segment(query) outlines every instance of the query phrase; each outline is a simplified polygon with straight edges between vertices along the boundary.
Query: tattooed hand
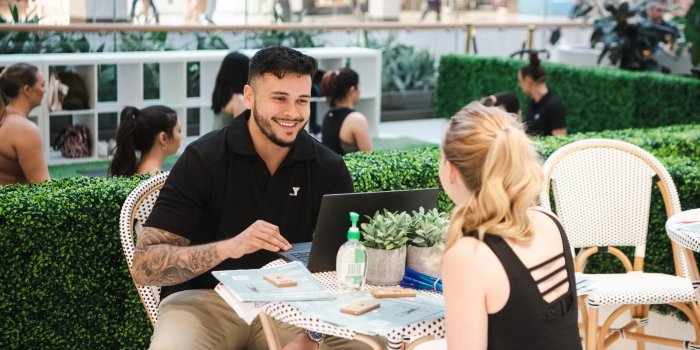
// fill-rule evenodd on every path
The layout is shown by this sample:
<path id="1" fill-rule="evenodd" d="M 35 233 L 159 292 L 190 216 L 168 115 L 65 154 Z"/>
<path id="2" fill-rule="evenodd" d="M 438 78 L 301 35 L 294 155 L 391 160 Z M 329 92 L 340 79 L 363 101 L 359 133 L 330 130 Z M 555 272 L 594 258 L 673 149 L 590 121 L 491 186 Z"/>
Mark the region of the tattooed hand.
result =
<path id="1" fill-rule="evenodd" d="M 193 246 L 189 246 L 190 241 L 178 235 L 162 230 L 146 226 L 139 234 L 135 247 L 132 275 L 136 283 L 140 285 L 147 285 L 162 286 L 179 284 L 197 276 L 209 270 L 227 258 L 219 252 L 221 242 Z"/>

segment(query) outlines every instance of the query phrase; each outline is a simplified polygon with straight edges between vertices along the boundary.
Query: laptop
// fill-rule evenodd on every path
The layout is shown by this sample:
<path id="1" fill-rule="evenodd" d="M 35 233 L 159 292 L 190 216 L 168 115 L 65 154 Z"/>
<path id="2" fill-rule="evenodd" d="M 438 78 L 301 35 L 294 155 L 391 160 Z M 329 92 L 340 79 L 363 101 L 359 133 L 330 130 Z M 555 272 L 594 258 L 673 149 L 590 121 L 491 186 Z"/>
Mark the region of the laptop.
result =
<path id="1" fill-rule="evenodd" d="M 358 226 L 369 221 L 366 216 L 373 216 L 378 210 L 403 211 L 410 213 L 418 211 L 421 206 L 426 210 L 434 209 L 437 203 L 438 189 L 434 188 L 424 189 L 372 192 L 336 194 L 328 194 L 323 196 L 312 241 L 313 242 L 295 243 L 289 251 L 276 252 L 279 256 L 288 261 L 299 261 L 305 264 L 311 272 L 335 271 L 337 251 L 343 243 L 347 241 L 347 232 L 351 224 L 348 212 L 357 212 L 360 216 Z"/>

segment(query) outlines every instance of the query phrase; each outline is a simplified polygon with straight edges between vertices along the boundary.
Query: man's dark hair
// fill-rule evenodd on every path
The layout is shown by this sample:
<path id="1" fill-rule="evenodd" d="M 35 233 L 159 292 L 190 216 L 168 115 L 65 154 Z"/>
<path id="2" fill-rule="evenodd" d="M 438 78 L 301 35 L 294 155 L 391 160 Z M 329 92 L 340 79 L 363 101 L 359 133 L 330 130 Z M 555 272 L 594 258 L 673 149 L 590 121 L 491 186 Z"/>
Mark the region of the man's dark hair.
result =
<path id="1" fill-rule="evenodd" d="M 268 73 L 274 75 L 280 80 L 287 74 L 296 74 L 299 76 L 307 75 L 313 77 L 317 69 L 317 64 L 315 59 L 291 48 L 283 47 L 270 47 L 258 51 L 251 59 L 248 80 L 249 84 L 256 78 Z"/>

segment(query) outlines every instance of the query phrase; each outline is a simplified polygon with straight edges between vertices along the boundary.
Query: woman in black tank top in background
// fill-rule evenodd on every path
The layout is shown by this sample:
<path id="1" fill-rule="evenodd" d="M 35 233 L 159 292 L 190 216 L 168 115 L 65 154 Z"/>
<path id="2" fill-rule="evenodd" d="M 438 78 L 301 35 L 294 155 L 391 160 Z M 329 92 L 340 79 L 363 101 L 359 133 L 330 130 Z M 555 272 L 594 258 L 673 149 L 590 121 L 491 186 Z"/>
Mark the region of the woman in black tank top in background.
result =
<path id="1" fill-rule="evenodd" d="M 569 246 L 561 225 L 553 214 L 533 205 L 543 185 L 541 161 L 520 122 L 500 108 L 489 107 L 473 102 L 453 116 L 443 142 L 439 174 L 442 186 L 455 204 L 443 259 L 443 267 L 447 344 L 449 349 L 535 349 L 540 350 L 581 349 L 577 320 L 577 304 L 573 263 Z"/>
<path id="2" fill-rule="evenodd" d="M 321 83 L 321 95 L 325 96 L 330 109 L 324 117 L 322 127 L 322 143 L 341 155 L 357 151 L 368 152 L 372 151 L 372 142 L 366 117 L 353 109 L 360 97 L 359 84 L 359 77 L 356 72 L 348 68 L 327 71 L 323 76 Z"/>

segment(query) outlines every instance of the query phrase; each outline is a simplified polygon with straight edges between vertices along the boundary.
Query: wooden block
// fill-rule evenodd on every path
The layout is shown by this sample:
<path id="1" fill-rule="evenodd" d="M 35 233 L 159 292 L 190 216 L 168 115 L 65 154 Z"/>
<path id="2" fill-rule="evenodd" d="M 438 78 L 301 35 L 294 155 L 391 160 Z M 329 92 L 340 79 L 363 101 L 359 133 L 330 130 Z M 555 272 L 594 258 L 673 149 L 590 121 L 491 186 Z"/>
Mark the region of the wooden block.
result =
<path id="1" fill-rule="evenodd" d="M 388 288 L 381 288 L 372 290 L 372 295 L 376 298 L 395 298 L 412 297 L 417 296 L 414 290 L 398 287 L 390 287 Z"/>
<path id="2" fill-rule="evenodd" d="M 360 315 L 376 309 L 380 307 L 380 303 L 375 301 L 369 300 L 360 300 L 341 308 L 340 311 L 343 313 L 354 315 Z"/>
<path id="3" fill-rule="evenodd" d="M 262 277 L 267 281 L 279 288 L 290 287 L 296 286 L 297 282 L 291 279 L 287 275 L 280 273 L 275 274 L 265 275 Z"/>

